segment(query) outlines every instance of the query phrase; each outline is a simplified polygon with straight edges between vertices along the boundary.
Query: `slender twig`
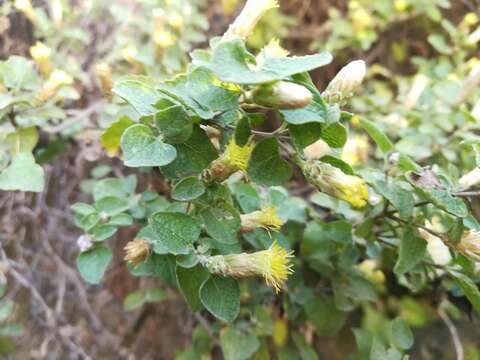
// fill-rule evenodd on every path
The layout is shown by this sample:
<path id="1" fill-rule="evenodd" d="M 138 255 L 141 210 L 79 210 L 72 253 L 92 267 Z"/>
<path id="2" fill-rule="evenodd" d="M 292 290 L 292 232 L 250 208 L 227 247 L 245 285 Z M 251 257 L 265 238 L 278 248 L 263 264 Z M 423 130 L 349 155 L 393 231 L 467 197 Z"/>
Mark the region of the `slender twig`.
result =
<path id="1" fill-rule="evenodd" d="M 462 344 L 456 327 L 448 315 L 443 308 L 443 301 L 438 307 L 437 311 L 440 317 L 447 327 L 450 333 L 455 350 L 456 354 L 456 360 L 464 360 L 464 352 Z"/>

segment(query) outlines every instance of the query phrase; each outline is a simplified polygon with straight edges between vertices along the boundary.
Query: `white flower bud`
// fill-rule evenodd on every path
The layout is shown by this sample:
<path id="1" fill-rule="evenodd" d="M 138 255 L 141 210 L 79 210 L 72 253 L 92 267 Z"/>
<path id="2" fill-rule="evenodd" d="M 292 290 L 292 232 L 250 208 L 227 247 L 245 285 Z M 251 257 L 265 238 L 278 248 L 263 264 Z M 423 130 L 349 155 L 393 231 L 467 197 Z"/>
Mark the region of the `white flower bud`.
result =
<path id="1" fill-rule="evenodd" d="M 356 60 L 351 62 L 342 68 L 328 85 L 322 95 L 330 102 L 343 102 L 351 98 L 356 90 L 362 82 L 366 74 L 366 63 L 362 60 Z"/>
<path id="2" fill-rule="evenodd" d="M 432 259 L 434 264 L 442 266 L 448 265 L 451 261 L 452 257 L 449 249 L 440 238 L 423 229 L 419 229 L 420 234 L 423 239 L 427 241 L 427 251 Z"/>
<path id="3" fill-rule="evenodd" d="M 298 84 L 286 81 L 279 81 L 274 83 L 260 85 L 253 89 L 251 93 L 251 101 L 255 104 L 271 108 L 282 109 L 296 109 L 306 107 L 312 100 L 312 93 L 305 87 Z"/>
<path id="4" fill-rule="evenodd" d="M 461 189 L 467 189 L 479 184 L 480 182 L 480 168 L 476 168 L 461 177 L 458 182 Z"/>
<path id="5" fill-rule="evenodd" d="M 278 2 L 275 0 L 248 0 L 239 16 L 235 19 L 234 23 L 230 25 L 223 37 L 224 40 L 229 40 L 236 37 L 240 38 L 245 40 L 251 33 L 260 19 L 265 13 L 267 11 L 273 8 L 278 7 Z"/>

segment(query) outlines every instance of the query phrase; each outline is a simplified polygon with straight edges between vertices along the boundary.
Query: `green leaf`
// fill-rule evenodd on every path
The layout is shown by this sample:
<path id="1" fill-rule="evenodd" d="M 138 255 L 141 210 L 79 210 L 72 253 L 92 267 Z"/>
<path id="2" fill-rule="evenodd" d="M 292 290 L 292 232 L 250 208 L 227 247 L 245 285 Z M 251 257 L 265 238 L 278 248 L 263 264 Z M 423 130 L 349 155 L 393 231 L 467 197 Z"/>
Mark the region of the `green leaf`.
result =
<path id="1" fill-rule="evenodd" d="M 393 151 L 394 147 L 392 143 L 386 135 L 378 128 L 376 124 L 364 118 L 360 118 L 360 125 L 372 138 L 383 153 L 387 153 Z"/>
<path id="2" fill-rule="evenodd" d="M 248 167 L 248 174 L 255 183 L 270 186 L 278 185 L 290 179 L 292 175 L 292 170 L 287 162 L 279 156 L 278 143 L 275 138 L 267 138 L 258 143 L 252 152 Z"/>
<path id="3" fill-rule="evenodd" d="M 401 239 L 399 247 L 399 252 L 398 259 L 396 263 L 394 268 L 394 272 L 398 275 L 403 274 L 412 270 L 421 262 L 424 257 L 426 250 L 427 242 L 422 238 L 418 234 L 412 227 L 408 227 L 404 233 Z"/>
<path id="4" fill-rule="evenodd" d="M 126 129 L 121 138 L 121 147 L 124 154 L 124 164 L 129 167 L 158 166 L 163 166 L 169 164 L 176 158 L 177 154 L 176 150 L 172 145 L 166 144 L 159 138 L 155 136 L 153 132 L 148 126 L 141 124 L 135 124 Z"/>
<path id="5" fill-rule="evenodd" d="M 117 231 L 118 230 L 116 226 L 108 224 L 99 224 L 89 230 L 89 232 L 93 237 L 95 241 L 103 241 L 114 235 Z"/>
<path id="6" fill-rule="evenodd" d="M 232 110 L 237 109 L 238 105 L 238 98 L 241 93 L 231 91 L 223 87 L 216 85 L 217 81 L 212 72 L 204 68 L 197 68 L 188 74 L 179 75 L 173 80 L 162 83 L 157 87 L 161 91 L 176 99 L 203 119 L 212 119 L 220 113 Z"/>
<path id="7" fill-rule="evenodd" d="M 324 155 L 324 156 L 320 158 L 320 161 L 331 165 L 338 168 L 343 172 L 346 174 L 350 175 L 354 175 L 354 172 L 351 166 L 346 162 L 341 159 L 331 155 Z"/>
<path id="8" fill-rule="evenodd" d="M 77 267 L 83 279 L 87 282 L 93 284 L 99 284 L 104 275 L 107 268 L 112 259 L 112 251 L 108 247 L 101 245 L 102 246 L 97 246 L 90 250 L 81 253 L 77 258 Z"/>
<path id="9" fill-rule="evenodd" d="M 332 298 L 325 296 L 317 296 L 308 301 L 305 305 L 305 311 L 308 318 L 314 325 L 318 335 L 323 336 L 334 336 L 342 327 L 346 319 L 346 313 L 340 311 L 336 308 Z"/>
<path id="10" fill-rule="evenodd" d="M 310 75 L 307 73 L 300 73 L 292 76 L 293 81 L 308 88 L 312 94 L 312 102 L 304 108 L 289 110 L 281 110 L 280 112 L 284 120 L 291 125 L 298 125 L 315 123 L 318 125 L 324 123 L 327 118 L 327 106 L 320 93 L 311 79 Z"/>
<path id="11" fill-rule="evenodd" d="M 120 147 L 121 138 L 125 130 L 132 125 L 136 123 L 127 116 L 122 116 L 110 125 L 101 135 L 100 142 L 103 147 L 110 156 L 114 156 L 117 152 Z"/>
<path id="12" fill-rule="evenodd" d="M 172 143 L 183 143 L 190 137 L 193 131 L 193 121 L 181 105 L 175 105 L 159 111 L 155 115 L 155 122 L 162 135 L 165 142 Z"/>
<path id="13" fill-rule="evenodd" d="M 200 264 L 192 268 L 185 268 L 177 265 L 176 270 L 177 281 L 181 291 L 187 302 L 192 312 L 196 312 L 202 309 L 202 304 L 200 298 L 199 292 L 200 288 L 204 282 L 209 278 L 209 274 Z"/>
<path id="14" fill-rule="evenodd" d="M 339 122 L 335 122 L 323 127 L 321 133 L 321 137 L 330 147 L 335 148 L 340 148 L 344 146 L 346 142 L 348 137 L 348 133 L 346 127 Z"/>
<path id="15" fill-rule="evenodd" d="M 199 197 L 205 193 L 205 186 L 203 182 L 193 175 L 192 177 L 188 177 L 184 178 L 177 183 L 173 188 L 171 194 L 172 198 L 178 201 L 190 201 L 195 199 Z"/>
<path id="16" fill-rule="evenodd" d="M 11 300 L 9 300 L 5 302 L 0 306 L 0 322 L 2 322 L 6 320 L 12 314 L 14 307 L 15 303 Z"/>
<path id="17" fill-rule="evenodd" d="M 402 350 L 407 350 L 413 346 L 413 334 L 411 330 L 406 321 L 400 318 L 397 318 L 391 322 L 389 329 L 389 336 L 390 344 L 395 347 Z"/>
<path id="18" fill-rule="evenodd" d="M 6 139 L 10 146 L 12 157 L 21 152 L 27 153 L 31 153 L 34 149 L 38 141 L 38 133 L 36 127 L 31 127 L 27 128 L 20 128 L 15 132 L 8 135 Z"/>
<path id="19" fill-rule="evenodd" d="M 469 278 L 469 277 L 462 274 L 458 273 L 451 272 L 450 274 L 454 277 L 458 284 L 469 301 L 472 305 L 476 312 L 476 313 L 480 315 L 480 291 L 478 285 Z"/>
<path id="20" fill-rule="evenodd" d="M 399 212 L 400 216 L 404 218 L 408 218 L 412 216 L 415 203 L 415 200 L 411 190 L 411 187 L 406 184 L 410 190 L 408 190 L 404 187 L 400 186 L 402 184 L 394 180 L 388 182 L 388 183 L 384 180 L 377 179 L 374 181 L 370 182 L 377 192 L 386 198 Z"/>
<path id="21" fill-rule="evenodd" d="M 251 135 L 251 132 L 249 120 L 247 116 L 244 116 L 239 120 L 235 129 L 235 143 L 240 146 L 245 146 L 247 143 Z"/>
<path id="22" fill-rule="evenodd" d="M 171 255 L 161 255 L 153 253 L 147 260 L 135 267 L 128 265 L 130 272 L 133 276 L 141 276 L 158 277 L 164 280 L 167 284 L 175 285 L 176 280 L 175 277 L 175 265 L 176 267 L 175 257 Z M 138 234 L 137 237 L 141 237 Z"/>
<path id="23" fill-rule="evenodd" d="M 238 316 L 240 309 L 240 292 L 238 284 L 236 280 L 229 278 L 225 278 L 217 276 L 212 276 L 200 287 L 200 299 L 205 308 L 217 318 L 226 322 L 231 322 Z"/>
<path id="24" fill-rule="evenodd" d="M 162 94 L 155 89 L 155 85 L 145 77 L 139 76 L 132 76 L 119 80 L 121 81 L 116 82 L 112 90 L 114 93 L 122 98 L 128 103 L 133 106 L 138 113 L 142 116 L 154 115 L 158 110 L 154 105 L 162 98 Z"/>
<path id="25" fill-rule="evenodd" d="M 260 342 L 255 334 L 251 333 L 245 333 L 233 328 L 227 328 L 221 332 L 220 337 L 220 344 L 222 349 L 223 355 L 225 360 L 246 360 L 251 359 L 260 346 Z"/>
<path id="26" fill-rule="evenodd" d="M 35 71 L 33 65 L 32 61 L 20 56 L 10 56 L 6 61 L 1 64 L 0 73 L 2 80 L 3 85 L 9 88 L 12 88 L 16 90 L 24 89 L 28 90 L 32 90 L 38 81 L 38 76 Z"/>
<path id="27" fill-rule="evenodd" d="M 439 189 L 433 189 L 421 188 L 417 187 L 422 194 L 433 203 L 438 207 L 442 209 L 455 216 L 461 217 L 463 218 L 469 215 L 468 209 L 463 199 L 452 196 L 448 191 Z"/>
<path id="28" fill-rule="evenodd" d="M 159 288 L 147 288 L 145 289 L 141 289 L 133 292 L 128 295 L 125 298 L 123 302 L 123 307 L 124 311 L 132 311 L 137 309 L 147 303 L 154 303 L 163 301 L 167 297 L 167 293 L 163 290 Z"/>
<path id="29" fill-rule="evenodd" d="M 19 152 L 12 160 L 10 165 L 0 173 L 0 190 L 17 190 L 24 191 L 41 192 L 44 187 L 44 172 L 41 166 L 35 163 L 35 160 L 32 154 L 27 152 Z"/>
<path id="30" fill-rule="evenodd" d="M 220 242 L 232 244 L 238 242 L 237 233 L 241 225 L 240 216 L 238 212 L 234 207 L 227 203 L 223 202 L 215 205 L 216 206 L 209 206 L 205 208 L 200 212 L 200 216 L 202 219 L 207 232 L 211 237 Z"/>
<path id="31" fill-rule="evenodd" d="M 240 84 L 259 84 L 284 79 L 292 75 L 309 71 L 322 66 L 326 65 L 331 62 L 332 56 L 326 52 L 314 55 L 310 55 L 299 57 L 269 58 L 265 58 L 261 65 L 253 69 L 248 64 L 255 64 L 255 57 L 247 51 L 243 41 L 237 39 L 230 41 L 221 41 L 214 49 L 211 61 L 208 66 L 217 76 L 220 80 Z"/>
<path id="32" fill-rule="evenodd" d="M 166 248 L 168 252 L 176 255 L 188 253 L 194 241 L 197 240 L 200 234 L 200 228 L 193 218 L 186 214 L 173 212 L 158 212 L 149 218 L 149 223 L 152 227 L 155 237 L 153 250 L 156 252 L 157 247 Z"/>
<path id="33" fill-rule="evenodd" d="M 322 128 L 322 124 L 313 122 L 308 123 L 297 125 L 290 124 L 288 125 L 290 135 L 294 143 L 298 150 L 303 150 L 304 148 L 320 139 Z"/>
<path id="34" fill-rule="evenodd" d="M 109 216 L 113 216 L 128 210 L 129 208 L 129 203 L 127 199 L 110 196 L 108 197 L 104 197 L 99 200 L 95 202 L 95 207 L 97 211 L 105 214 Z"/>
<path id="35" fill-rule="evenodd" d="M 177 155 L 176 159 L 173 162 L 166 166 L 162 167 L 162 172 L 169 178 L 174 178 L 183 177 L 192 173 L 199 172 L 205 169 L 212 161 L 218 157 L 217 151 L 204 131 L 197 126 L 195 126 L 192 136 L 184 143 L 176 145 Z"/>

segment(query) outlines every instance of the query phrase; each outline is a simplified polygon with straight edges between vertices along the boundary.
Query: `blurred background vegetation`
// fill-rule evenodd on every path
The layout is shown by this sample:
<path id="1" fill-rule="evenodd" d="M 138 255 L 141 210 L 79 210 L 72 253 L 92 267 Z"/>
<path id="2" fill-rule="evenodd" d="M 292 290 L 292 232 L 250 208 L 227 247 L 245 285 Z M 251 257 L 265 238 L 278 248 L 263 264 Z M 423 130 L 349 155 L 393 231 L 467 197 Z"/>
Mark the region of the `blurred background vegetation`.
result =
<path id="1" fill-rule="evenodd" d="M 81 231 L 73 227 L 72 203 L 89 199 L 102 177 L 129 175 L 116 158 L 110 158 L 108 139 L 101 139 L 101 132 L 121 113 L 132 111 L 119 101 L 110 102 L 109 81 L 127 74 L 149 75 L 163 79 L 186 69 L 189 50 L 206 46 L 209 38 L 222 34 L 244 3 L 238 0 L 84 0 L 16 1 L 5 0 L 0 3 L 0 61 L 16 55 L 35 60 L 39 71 L 24 78 L 18 89 L 22 97 L 34 99 L 54 70 L 61 70 L 71 77 L 49 101 L 25 110 L 17 120 L 20 127 L 39 126 L 35 159 L 45 170 L 45 191 L 41 194 L 0 192 L 0 232 L 2 269 L 8 265 L 9 271 L 3 280 L 0 337 L 0 351 L 11 358 L 63 359 L 90 356 L 95 359 L 172 359 L 194 341 L 201 347 L 205 335 L 196 325 L 199 319 L 192 315 L 178 295 L 143 297 L 143 307 L 123 301 L 132 292 L 158 285 L 160 280 L 131 278 L 121 260 L 123 247 L 134 231 L 128 228 L 120 229 L 115 236 L 115 262 L 102 287 L 87 286 L 76 273 L 75 262 Z M 473 168 L 476 160 L 471 154 L 471 144 L 477 141 L 480 121 L 479 83 L 480 79 L 480 2 L 474 0 L 280 0 L 281 7 L 269 12 L 261 21 L 247 44 L 253 49 L 260 49 L 273 38 L 279 38 L 283 46 L 293 54 L 307 54 L 320 50 L 332 51 L 334 62 L 311 77 L 322 90 L 343 65 L 353 59 L 364 59 L 368 65 L 368 73 L 361 94 L 353 99 L 351 108 L 377 123 L 396 143 L 398 149 L 411 156 L 421 165 L 437 165 L 457 175 Z M 430 304 L 440 302 L 433 293 L 412 295 L 406 288 L 387 288 L 392 295 L 390 303 L 415 330 L 416 340 L 411 359 L 454 359 L 455 355 L 448 328 Z M 311 327 L 301 330 L 321 359 L 343 359 L 356 348 L 352 333 L 345 329 L 334 338 L 314 336 Z M 465 359 L 480 359 L 478 322 L 473 324 L 459 310 L 465 304 L 456 304 L 449 313 L 456 323 L 465 348 Z M 380 164 L 382 160 L 366 138 L 353 128 L 343 158 L 353 165 Z M 356 323 L 370 330 L 384 329 L 388 310 L 369 303 L 358 313 Z M 4 73 L 30 74 L 28 64 L 9 60 L 2 63 Z M 11 129 L 0 119 L 0 141 L 4 140 Z M 3 152 L 0 142 L 0 170 L 10 154 Z M 139 184 L 156 181 L 147 174 L 138 178 Z M 166 193 L 165 184 L 158 182 L 155 190 Z M 473 210 L 479 216 L 480 207 L 475 203 Z M 308 353 L 297 358 L 310 359 Z"/>

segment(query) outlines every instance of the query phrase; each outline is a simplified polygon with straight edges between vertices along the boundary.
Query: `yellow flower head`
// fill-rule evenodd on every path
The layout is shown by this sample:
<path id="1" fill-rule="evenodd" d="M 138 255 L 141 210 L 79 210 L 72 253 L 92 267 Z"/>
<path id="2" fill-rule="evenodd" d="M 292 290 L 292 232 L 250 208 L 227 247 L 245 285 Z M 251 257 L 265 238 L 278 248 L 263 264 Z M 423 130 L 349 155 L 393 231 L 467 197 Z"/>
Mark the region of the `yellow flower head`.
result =
<path id="1" fill-rule="evenodd" d="M 279 231 L 282 225 L 283 225 L 283 221 L 279 218 L 275 206 L 269 205 L 264 207 L 260 210 L 251 212 L 251 213 L 241 215 L 241 231 L 244 232 L 254 231 L 256 228 L 261 227 L 270 230 Z"/>
<path id="2" fill-rule="evenodd" d="M 52 69 L 52 65 L 50 61 L 51 49 L 47 46 L 41 42 L 36 42 L 35 46 L 30 47 L 30 54 L 35 61 L 37 63 L 41 73 L 46 76 L 49 75 Z"/>
<path id="3" fill-rule="evenodd" d="M 229 165 L 237 170 L 246 172 L 247 168 L 250 157 L 253 150 L 253 143 L 249 142 L 243 146 L 239 146 L 233 137 L 229 142 L 225 149 L 224 156 L 224 161 Z"/>
<path id="4" fill-rule="evenodd" d="M 138 266 L 138 265 L 146 260 L 150 253 L 151 248 L 151 244 L 147 240 L 141 239 L 135 239 L 132 241 L 128 242 L 124 249 L 126 252 L 124 259 L 126 261 L 134 266 Z"/>
<path id="5" fill-rule="evenodd" d="M 59 91 L 62 86 L 70 85 L 73 83 L 73 79 L 70 75 L 65 72 L 61 70 L 56 69 L 51 73 L 49 77 L 44 84 L 37 97 L 40 102 L 44 102 L 48 100 L 54 96 Z"/>
<path id="6" fill-rule="evenodd" d="M 228 255 L 219 255 L 206 258 L 202 262 L 211 273 L 226 276 L 237 278 L 242 278 L 256 276 L 262 276 L 268 286 L 273 287 L 277 293 L 281 290 L 289 275 L 293 273 L 292 265 L 290 260 L 293 256 L 293 251 L 289 252 L 280 246 L 275 241 L 268 249 L 249 254 L 245 253 Z"/>
<path id="7" fill-rule="evenodd" d="M 355 208 L 362 208 L 367 204 L 368 196 L 368 189 L 366 183 L 362 178 L 355 176 L 346 174 L 341 170 L 329 164 L 312 161 L 309 161 L 302 167 L 307 180 L 320 190 L 332 196 L 348 202 Z"/>
<path id="8" fill-rule="evenodd" d="M 254 144 L 250 141 L 243 146 L 240 146 L 236 143 L 234 138 L 232 138 L 227 145 L 222 155 L 211 164 L 210 169 L 211 176 L 215 179 L 222 181 L 224 180 L 234 173 L 238 171 L 246 172 L 251 154 L 253 150 Z"/>
<path id="9" fill-rule="evenodd" d="M 154 34 L 153 42 L 160 48 L 164 49 L 170 47 L 175 44 L 176 38 L 171 32 L 167 31 L 159 31 Z"/>
<path id="10" fill-rule="evenodd" d="M 277 294 L 282 288 L 289 275 L 293 273 L 293 269 L 290 260 L 293 256 L 293 252 L 288 252 L 283 248 L 278 245 L 275 240 L 270 247 L 266 250 L 258 252 L 254 254 L 258 259 L 260 269 L 267 285 L 275 288 Z"/>

